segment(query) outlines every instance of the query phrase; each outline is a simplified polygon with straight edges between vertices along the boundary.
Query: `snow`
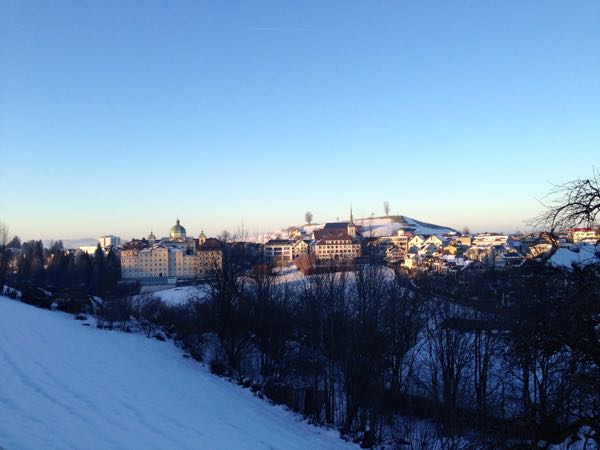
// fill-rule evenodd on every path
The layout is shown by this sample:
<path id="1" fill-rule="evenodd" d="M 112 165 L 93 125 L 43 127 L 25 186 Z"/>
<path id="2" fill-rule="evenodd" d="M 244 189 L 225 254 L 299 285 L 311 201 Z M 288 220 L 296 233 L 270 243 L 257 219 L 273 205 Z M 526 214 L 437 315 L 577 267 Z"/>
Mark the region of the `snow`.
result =
<path id="1" fill-rule="evenodd" d="M 0 385 L 0 446 L 11 449 L 123 448 L 163 449 L 168 448 L 253 449 L 339 449 L 356 447 L 339 439 L 336 432 L 312 426 L 300 420 L 299 416 L 254 397 L 252 393 L 211 374 L 199 363 L 183 358 L 179 350 L 171 343 L 148 339 L 140 335 L 106 331 L 84 326 L 69 315 L 35 308 L 0 296 L 0 371 L 2 378 Z"/>
<path id="2" fill-rule="evenodd" d="M 600 263 L 600 246 L 583 244 L 578 247 L 578 252 L 568 248 L 558 248 L 548 261 L 549 264 L 557 267 L 561 266 L 567 268 L 571 268 L 574 264 L 576 265 L 583 266 L 594 263 Z"/>
<path id="3" fill-rule="evenodd" d="M 394 216 L 385 217 L 377 217 L 357 218 L 353 220 L 356 224 L 361 226 L 363 236 L 368 237 L 380 237 L 396 235 L 399 229 L 410 229 L 413 233 L 423 235 L 441 235 L 457 231 L 451 228 L 427 223 L 405 216 Z M 288 228 L 275 232 L 267 233 L 262 236 L 261 242 L 265 242 L 271 239 L 286 239 L 290 238 Z M 311 236 L 312 232 L 324 227 L 325 223 L 320 224 L 303 225 L 296 227 L 307 237 Z"/>
<path id="4" fill-rule="evenodd" d="M 153 292 L 145 295 L 151 295 L 156 298 L 157 298 L 167 305 L 172 306 L 186 304 L 191 301 L 204 301 L 208 296 L 210 292 L 210 289 L 208 285 L 199 285 L 197 286 L 187 286 L 179 287 Z"/>
<path id="5" fill-rule="evenodd" d="M 8 286 L 4 285 L 2 288 L 2 292 L 0 292 L 0 295 L 12 295 L 16 297 L 14 298 L 22 298 L 22 292 Z"/>

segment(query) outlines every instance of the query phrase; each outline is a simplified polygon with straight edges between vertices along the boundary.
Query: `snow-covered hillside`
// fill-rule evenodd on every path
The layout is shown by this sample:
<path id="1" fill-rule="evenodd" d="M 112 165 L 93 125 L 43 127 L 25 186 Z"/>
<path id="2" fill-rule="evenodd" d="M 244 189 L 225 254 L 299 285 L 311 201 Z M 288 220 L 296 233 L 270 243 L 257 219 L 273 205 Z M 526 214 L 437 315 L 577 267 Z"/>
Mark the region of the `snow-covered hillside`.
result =
<path id="1" fill-rule="evenodd" d="M 423 222 L 411 218 L 406 216 L 392 216 L 388 217 L 381 217 L 357 219 L 356 224 L 361 226 L 363 236 L 370 237 L 394 236 L 400 228 L 410 232 L 423 235 L 434 234 L 440 235 L 456 231 L 451 228 Z"/>
<path id="2" fill-rule="evenodd" d="M 274 449 L 337 449 L 354 447 L 338 438 L 335 432 L 314 427 L 302 422 L 298 416 L 257 398 L 250 392 L 212 375 L 198 363 L 183 358 L 180 351 L 171 343 L 148 339 L 140 335 L 105 331 L 83 326 L 70 315 L 38 309 L 0 296 L 0 446 L 9 449 L 117 448 Z"/>
<path id="3" fill-rule="evenodd" d="M 157 298 L 167 305 L 171 306 L 185 304 L 191 301 L 197 301 L 202 302 L 206 300 L 210 293 L 210 286 L 206 284 L 202 285 L 194 286 L 185 286 L 151 292 L 142 295 L 147 296 L 151 296 Z"/>
<path id="4" fill-rule="evenodd" d="M 357 218 L 354 220 L 357 225 L 360 225 L 363 236 L 368 237 L 379 237 L 396 235 L 398 230 L 402 229 L 415 234 L 428 235 L 434 234 L 439 235 L 457 231 L 451 228 L 424 222 L 406 216 L 398 215 L 394 215 L 387 217 L 379 217 Z M 261 237 L 263 241 L 279 238 L 290 238 L 289 231 L 294 228 L 298 228 L 304 236 L 310 236 L 314 230 L 323 228 L 325 224 L 313 224 L 311 225 L 304 225 L 281 230 L 277 232 L 268 233 Z"/>

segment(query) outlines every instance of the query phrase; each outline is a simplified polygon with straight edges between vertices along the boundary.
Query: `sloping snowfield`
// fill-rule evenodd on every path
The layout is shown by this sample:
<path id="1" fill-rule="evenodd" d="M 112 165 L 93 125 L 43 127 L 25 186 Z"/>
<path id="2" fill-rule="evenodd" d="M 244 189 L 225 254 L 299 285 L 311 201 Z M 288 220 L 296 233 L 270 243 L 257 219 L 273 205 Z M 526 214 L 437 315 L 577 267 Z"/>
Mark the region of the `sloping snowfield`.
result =
<path id="1" fill-rule="evenodd" d="M 171 343 L 148 339 L 140 335 L 105 331 L 83 326 L 70 315 L 38 309 L 0 296 L 0 446 L 9 449 L 119 448 L 138 449 L 339 449 L 356 447 L 339 439 L 335 432 L 314 427 L 302 422 L 298 416 L 254 397 L 250 392 L 212 375 L 198 363 L 183 358 L 180 351 Z"/>

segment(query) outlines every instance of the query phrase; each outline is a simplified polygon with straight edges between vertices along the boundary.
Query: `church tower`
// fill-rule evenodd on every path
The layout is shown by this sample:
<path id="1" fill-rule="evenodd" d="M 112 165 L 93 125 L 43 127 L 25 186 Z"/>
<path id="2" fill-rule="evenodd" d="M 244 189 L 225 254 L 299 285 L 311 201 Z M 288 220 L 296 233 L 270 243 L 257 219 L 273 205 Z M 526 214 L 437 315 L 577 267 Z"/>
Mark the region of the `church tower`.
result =
<path id="1" fill-rule="evenodd" d="M 356 238 L 356 227 L 353 221 L 353 218 L 352 207 L 350 207 L 350 218 L 347 229 L 348 235 L 349 235 L 354 238 Z"/>

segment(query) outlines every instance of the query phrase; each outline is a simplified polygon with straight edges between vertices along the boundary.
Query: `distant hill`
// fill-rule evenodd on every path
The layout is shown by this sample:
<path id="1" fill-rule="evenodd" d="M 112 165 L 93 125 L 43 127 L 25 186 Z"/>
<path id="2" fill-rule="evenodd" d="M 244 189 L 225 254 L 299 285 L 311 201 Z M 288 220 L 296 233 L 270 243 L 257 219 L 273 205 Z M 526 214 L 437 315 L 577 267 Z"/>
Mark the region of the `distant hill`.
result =
<path id="1" fill-rule="evenodd" d="M 452 228 L 420 221 L 403 215 L 392 215 L 385 217 L 377 217 L 356 219 L 354 222 L 362 227 L 363 236 L 370 237 L 390 236 L 395 234 L 400 228 L 418 234 L 443 234 L 458 231 Z"/>
<path id="2" fill-rule="evenodd" d="M 458 231 L 450 227 L 433 224 L 421 221 L 402 215 L 392 215 L 385 217 L 376 217 L 360 218 L 353 220 L 356 224 L 361 226 L 363 236 L 368 237 L 376 237 L 391 236 L 396 234 L 398 230 L 402 229 L 417 234 L 444 234 Z M 321 224 L 301 225 L 296 227 L 292 227 L 264 235 L 264 241 L 275 238 L 287 238 L 290 229 L 295 228 L 302 230 L 303 234 L 310 235 L 314 230 L 322 228 L 325 224 Z M 337 223 L 348 223 L 347 219 L 346 221 L 340 221 Z"/>

